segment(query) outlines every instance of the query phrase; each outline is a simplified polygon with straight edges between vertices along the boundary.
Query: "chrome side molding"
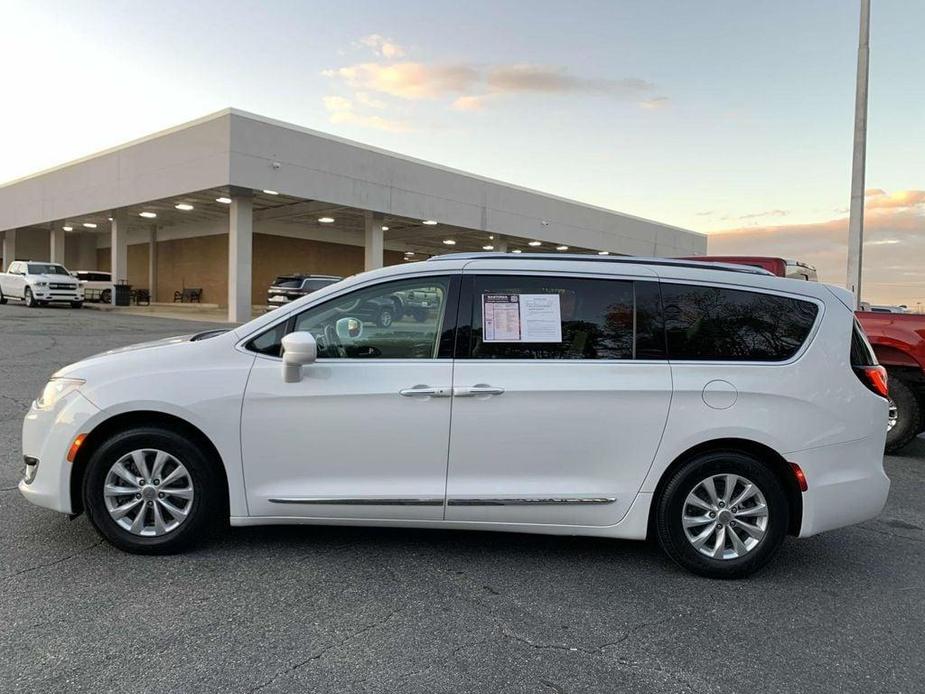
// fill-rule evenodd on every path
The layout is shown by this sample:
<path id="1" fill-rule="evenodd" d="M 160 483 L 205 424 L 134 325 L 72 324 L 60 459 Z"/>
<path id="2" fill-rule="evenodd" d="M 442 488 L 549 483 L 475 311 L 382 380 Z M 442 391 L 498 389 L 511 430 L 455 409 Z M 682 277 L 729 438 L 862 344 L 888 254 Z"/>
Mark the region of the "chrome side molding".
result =
<path id="1" fill-rule="evenodd" d="M 307 504 L 326 505 L 385 506 L 442 506 L 444 502 L 444 497 L 399 498 L 389 497 L 362 497 L 358 498 L 336 497 L 286 497 L 284 498 L 270 498 L 268 502 L 280 504 Z"/>
<path id="2" fill-rule="evenodd" d="M 509 498 L 478 498 L 457 497 L 448 499 L 447 506 L 497 506 L 520 505 L 565 505 L 588 504 L 610 504 L 616 502 L 616 497 L 531 497 Z"/>

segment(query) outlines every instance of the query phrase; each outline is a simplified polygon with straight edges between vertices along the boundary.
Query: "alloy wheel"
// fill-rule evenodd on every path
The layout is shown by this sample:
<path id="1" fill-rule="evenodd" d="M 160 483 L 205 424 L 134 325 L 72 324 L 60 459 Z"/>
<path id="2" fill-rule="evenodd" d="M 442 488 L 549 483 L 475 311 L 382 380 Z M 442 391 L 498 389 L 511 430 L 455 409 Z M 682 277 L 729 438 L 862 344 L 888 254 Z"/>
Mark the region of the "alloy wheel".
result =
<path id="1" fill-rule="evenodd" d="M 174 531 L 186 521 L 191 511 L 195 493 L 192 479 L 186 467 L 173 455 L 157 449 L 139 449 L 124 455 L 113 464 L 106 475 L 103 493 L 106 508 L 113 521 L 123 529 L 135 535 L 147 537 L 158 537 Z"/>
<path id="2" fill-rule="evenodd" d="M 888 415 L 887 426 L 887 431 L 889 432 L 893 430 L 897 424 L 898 420 L 898 409 L 896 405 L 892 399 L 889 399 Z"/>
<path id="3" fill-rule="evenodd" d="M 765 536 L 768 528 L 768 506 L 762 491 L 753 482 L 740 475 L 725 473 L 711 476 L 698 483 L 686 497 L 682 512 L 682 524 L 686 538 L 698 552 L 710 558 L 724 560 L 737 559 L 753 551 Z"/>

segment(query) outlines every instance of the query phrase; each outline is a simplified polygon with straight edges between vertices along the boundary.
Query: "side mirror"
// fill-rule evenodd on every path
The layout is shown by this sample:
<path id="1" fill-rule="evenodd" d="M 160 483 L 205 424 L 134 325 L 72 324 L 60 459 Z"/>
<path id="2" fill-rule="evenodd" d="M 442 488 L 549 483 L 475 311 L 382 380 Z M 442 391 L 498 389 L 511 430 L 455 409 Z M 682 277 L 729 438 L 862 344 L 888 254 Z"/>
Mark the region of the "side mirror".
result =
<path id="1" fill-rule="evenodd" d="M 302 380 L 302 366 L 315 362 L 317 358 L 317 345 L 312 333 L 305 331 L 297 331 L 284 336 L 282 340 L 283 380 L 287 383 L 294 383 Z"/>

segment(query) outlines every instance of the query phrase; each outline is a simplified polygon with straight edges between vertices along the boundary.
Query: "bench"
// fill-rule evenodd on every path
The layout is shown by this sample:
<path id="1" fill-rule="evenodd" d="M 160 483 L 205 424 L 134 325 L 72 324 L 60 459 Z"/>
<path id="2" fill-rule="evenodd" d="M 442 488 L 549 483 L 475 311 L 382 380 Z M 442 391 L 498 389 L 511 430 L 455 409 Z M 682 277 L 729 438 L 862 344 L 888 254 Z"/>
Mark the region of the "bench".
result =
<path id="1" fill-rule="evenodd" d="M 148 289 L 139 289 L 135 290 L 132 290 L 131 299 L 137 306 L 143 305 L 150 306 L 150 293 Z"/>
<path id="2" fill-rule="evenodd" d="M 173 301 L 181 303 L 201 303 L 202 288 L 185 288 L 180 291 L 175 291 Z"/>

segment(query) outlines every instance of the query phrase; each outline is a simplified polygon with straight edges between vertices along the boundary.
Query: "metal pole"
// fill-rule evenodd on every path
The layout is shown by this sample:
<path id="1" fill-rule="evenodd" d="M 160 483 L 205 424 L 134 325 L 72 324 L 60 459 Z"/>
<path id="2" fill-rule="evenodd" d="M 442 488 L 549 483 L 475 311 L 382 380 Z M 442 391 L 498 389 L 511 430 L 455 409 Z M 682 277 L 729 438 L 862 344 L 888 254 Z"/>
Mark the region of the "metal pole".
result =
<path id="1" fill-rule="evenodd" d="M 854 133 L 854 141 L 849 222 L 849 235 L 847 269 L 847 287 L 854 293 L 856 306 L 860 308 L 862 286 L 863 231 L 867 120 L 869 55 L 870 0 L 861 0 Z"/>

